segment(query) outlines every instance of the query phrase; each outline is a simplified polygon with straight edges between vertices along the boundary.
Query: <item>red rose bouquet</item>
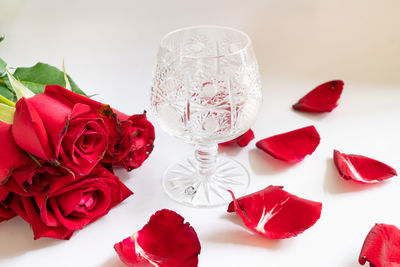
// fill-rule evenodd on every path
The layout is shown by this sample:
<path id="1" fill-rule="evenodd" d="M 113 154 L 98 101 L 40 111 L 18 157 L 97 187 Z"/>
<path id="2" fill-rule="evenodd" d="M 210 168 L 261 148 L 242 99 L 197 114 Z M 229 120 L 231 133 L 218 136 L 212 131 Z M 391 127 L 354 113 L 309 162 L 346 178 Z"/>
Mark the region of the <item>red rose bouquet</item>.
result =
<path id="1" fill-rule="evenodd" d="M 67 75 L 54 67 L 40 63 L 31 68 L 17 68 L 13 75 L 5 68 L 6 64 L 0 58 L 0 221 L 7 220 L 18 215 L 30 224 L 35 238 L 48 237 L 63 239 L 69 239 L 75 230 L 80 229 L 108 213 L 110 209 L 121 202 L 133 193 L 113 173 L 113 168 L 118 165 L 129 171 L 139 167 L 152 151 L 155 136 L 153 126 L 146 118 L 146 113 L 128 116 L 104 104 L 87 97 Z"/>

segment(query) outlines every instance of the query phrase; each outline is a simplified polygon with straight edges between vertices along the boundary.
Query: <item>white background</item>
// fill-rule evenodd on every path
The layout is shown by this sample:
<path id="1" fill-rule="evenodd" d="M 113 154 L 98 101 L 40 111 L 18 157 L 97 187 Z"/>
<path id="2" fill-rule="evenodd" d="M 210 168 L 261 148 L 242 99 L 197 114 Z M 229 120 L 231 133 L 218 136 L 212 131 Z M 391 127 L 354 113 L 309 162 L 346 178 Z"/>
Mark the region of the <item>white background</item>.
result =
<path id="1" fill-rule="evenodd" d="M 165 134 L 156 126 L 156 140 L 154 152 L 142 167 L 127 175 L 123 171 L 118 173 L 135 194 L 98 221 L 75 233 L 69 241 L 45 239 L 34 241 L 29 225 L 19 218 L 0 224 L 0 266 L 86 266 L 123 267 L 113 249 L 113 245 L 141 228 L 155 211 L 164 208 L 173 209 L 182 215 L 197 231 L 202 247 L 198 266 L 306 266 L 319 267 L 358 266 L 357 260 L 364 238 L 374 223 L 380 222 L 400 225 L 400 191 L 398 177 L 378 185 L 361 185 L 342 180 L 338 175 L 332 161 L 333 149 L 373 157 L 390 165 L 400 171 L 400 21 L 400 2 L 396 0 L 283 1 L 279 0 L 249 1 L 238 0 L 168 1 L 125 1 L 119 0 L 107 1 L 1 0 L 0 5 L 0 30 L 7 38 L 0 45 L 0 56 L 11 66 L 30 66 L 40 61 L 60 67 L 64 57 L 67 70 L 80 87 L 90 94 L 99 93 L 98 100 L 106 102 L 128 114 L 139 113 L 149 108 L 149 85 L 158 44 L 164 34 L 176 28 L 201 24 L 216 24 L 239 28 L 250 35 L 259 61 L 263 87 L 264 102 L 260 117 L 253 128 L 257 138 L 246 147 L 226 149 L 222 151 L 243 163 L 251 173 L 250 193 L 272 184 L 285 186 L 287 191 L 309 199 L 323 202 L 322 216 L 316 225 L 297 237 L 286 240 L 270 240 L 246 230 L 234 214 L 226 214 L 226 207 L 207 209 L 195 209 L 179 205 L 171 200 L 163 193 L 160 183 L 162 173 L 167 166 L 192 151 L 191 147 Z M 300 163 L 292 165 L 278 161 L 255 149 L 255 141 L 282 132 L 296 129 L 308 125 L 315 125 L 321 136 L 321 143 L 314 154 Z M 343 79 L 345 84 L 340 104 L 331 114 L 311 115 L 292 111 L 291 105 L 315 86 L 332 79 Z"/>

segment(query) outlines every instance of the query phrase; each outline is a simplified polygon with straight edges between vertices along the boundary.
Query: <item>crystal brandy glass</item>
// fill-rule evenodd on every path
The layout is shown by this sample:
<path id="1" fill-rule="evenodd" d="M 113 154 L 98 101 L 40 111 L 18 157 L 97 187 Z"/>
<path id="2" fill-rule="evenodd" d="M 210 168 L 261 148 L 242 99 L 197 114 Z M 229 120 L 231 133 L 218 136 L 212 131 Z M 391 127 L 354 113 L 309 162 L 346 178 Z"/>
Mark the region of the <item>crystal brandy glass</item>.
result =
<path id="1" fill-rule="evenodd" d="M 157 57 L 157 61 L 151 88 L 151 108 L 160 127 L 171 135 L 195 145 L 194 155 L 170 166 L 164 174 L 163 181 L 164 189 L 171 198 L 181 203 L 193 206 L 201 206 L 205 207 L 221 205 L 231 201 L 230 190 L 237 196 L 244 194 L 249 184 L 249 176 L 247 171 L 239 162 L 218 155 L 218 143 L 231 140 L 245 133 L 256 120 L 262 101 L 261 87 L 257 62 L 252 47 L 250 38 L 245 33 L 231 28 L 215 26 L 199 26 L 179 29 L 168 34 L 162 39 Z"/>

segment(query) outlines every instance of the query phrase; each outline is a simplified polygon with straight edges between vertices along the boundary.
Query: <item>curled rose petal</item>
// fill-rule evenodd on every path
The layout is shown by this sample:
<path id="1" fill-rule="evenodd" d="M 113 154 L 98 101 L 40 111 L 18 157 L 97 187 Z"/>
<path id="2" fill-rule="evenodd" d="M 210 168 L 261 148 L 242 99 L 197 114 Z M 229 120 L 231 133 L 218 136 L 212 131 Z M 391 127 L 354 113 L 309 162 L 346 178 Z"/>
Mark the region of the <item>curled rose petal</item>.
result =
<path id="1" fill-rule="evenodd" d="M 221 146 L 227 146 L 235 143 L 241 147 L 243 147 L 247 146 L 250 141 L 254 139 L 254 132 L 251 130 L 253 129 L 250 129 L 242 135 L 236 138 L 226 142 L 220 143 L 218 144 Z"/>
<path id="2" fill-rule="evenodd" d="M 274 158 L 289 162 L 298 162 L 304 159 L 305 156 L 312 154 L 320 142 L 320 137 L 317 131 L 314 126 L 310 126 L 303 128 L 266 138 L 261 140 L 256 143 L 256 146 L 260 149 L 269 154 Z"/>
<path id="3" fill-rule="evenodd" d="M 333 110 L 338 104 L 339 99 L 343 90 L 344 83 L 340 80 L 333 80 L 320 85 L 311 91 L 302 98 L 295 104 L 292 106 L 295 110 L 318 113 L 325 112 L 329 112 Z"/>
<path id="4" fill-rule="evenodd" d="M 129 266 L 148 266 L 171 267 L 193 267 L 198 265 L 198 258 L 201 248 L 199 240 L 195 231 L 188 222 L 184 223 L 184 218 L 175 212 L 167 209 L 163 209 L 152 215 L 148 223 L 142 229 L 131 236 L 113 246 L 122 261 Z"/>
<path id="5" fill-rule="evenodd" d="M 240 198 L 236 199 L 230 190 L 233 200 L 228 207 L 228 212 L 235 212 L 249 229 L 266 237 L 272 239 L 282 239 L 296 236 L 315 224 L 320 217 L 322 207 L 322 203 L 312 201 L 295 196 L 283 190 L 281 186 L 268 186 L 267 188 Z"/>
<path id="6" fill-rule="evenodd" d="M 390 178 L 394 176 L 397 176 L 397 172 L 391 167 L 381 162 L 364 156 L 358 155 L 340 153 L 340 152 L 334 149 L 334 162 L 337 169 L 341 176 L 342 177 L 347 180 L 353 180 L 357 182 L 366 184 L 369 183 L 377 183 Z"/>
<path id="7" fill-rule="evenodd" d="M 12 134 L 15 141 L 21 148 L 30 153 L 42 159 L 49 160 L 54 160 L 55 156 L 51 148 L 50 142 L 46 132 L 46 130 L 42 120 L 40 116 L 36 110 L 29 101 L 22 97 L 16 104 L 16 111 L 14 115 L 14 122 L 12 126 Z M 52 109 L 46 108 L 46 112 L 47 111 Z"/>
<path id="8" fill-rule="evenodd" d="M 375 224 L 368 234 L 364 242 L 359 258 L 359 262 L 362 266 L 368 261 L 370 264 L 370 266 L 379 267 L 390 267 L 400 266 L 400 231 L 397 227 L 393 225 L 381 224 Z"/>

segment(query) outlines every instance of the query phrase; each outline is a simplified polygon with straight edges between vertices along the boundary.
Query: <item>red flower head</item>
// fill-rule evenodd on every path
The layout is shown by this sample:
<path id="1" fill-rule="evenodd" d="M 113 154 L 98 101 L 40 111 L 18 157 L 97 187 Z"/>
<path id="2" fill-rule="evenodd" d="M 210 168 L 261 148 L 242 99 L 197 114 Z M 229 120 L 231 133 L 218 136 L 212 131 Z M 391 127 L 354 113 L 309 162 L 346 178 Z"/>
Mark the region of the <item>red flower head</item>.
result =
<path id="1" fill-rule="evenodd" d="M 127 125 L 123 132 L 123 140 L 122 144 L 128 144 L 130 149 L 126 155 L 118 160 L 119 161 L 114 161 L 115 165 L 121 166 L 129 171 L 136 168 L 140 167 L 145 160 L 149 156 L 153 149 L 153 144 L 155 137 L 154 128 L 152 124 L 148 121 L 146 117 L 145 111 L 143 114 L 139 114 L 131 116 L 127 120 L 122 122 L 123 124 Z"/>
<path id="2" fill-rule="evenodd" d="M 155 137 L 153 125 L 147 119 L 145 113 L 131 116 L 131 117 L 97 101 L 72 92 L 59 86 L 47 86 L 44 93 L 70 106 L 80 103 L 90 106 L 92 111 L 103 119 L 108 131 L 108 145 L 102 162 L 106 163 L 110 163 L 124 167 L 129 170 L 139 167 L 152 151 Z"/>
<path id="3" fill-rule="evenodd" d="M 201 247 L 196 233 L 189 223 L 184 223 L 184 218 L 178 214 L 170 210 L 164 209 L 156 212 L 142 229 L 131 236 L 113 246 L 122 261 L 129 266 L 148 266 L 171 267 L 195 267 L 198 263 L 198 256 L 200 253 Z"/>
<path id="4" fill-rule="evenodd" d="M 43 237 L 49 237 L 63 239 L 69 239 L 75 230 L 81 229 L 88 224 L 107 214 L 110 209 L 124 200 L 133 193 L 124 185 L 120 182 L 118 178 L 98 164 L 89 175 L 84 178 L 71 183 L 70 177 L 58 177 L 54 179 L 49 190 L 31 197 L 16 196 L 10 204 L 11 209 L 31 224 L 35 239 Z"/>
<path id="5" fill-rule="evenodd" d="M 84 175 L 90 172 L 103 156 L 107 147 L 107 141 L 108 132 L 103 120 L 97 114 L 93 113 L 89 105 L 78 103 L 73 105 L 69 105 L 47 94 L 38 94 L 33 97 L 28 99 L 22 98 L 17 102 L 16 109 L 12 131 L 14 139 L 19 146 L 26 151 L 41 159 L 53 162 L 59 161 L 68 168 L 81 175 Z"/>

